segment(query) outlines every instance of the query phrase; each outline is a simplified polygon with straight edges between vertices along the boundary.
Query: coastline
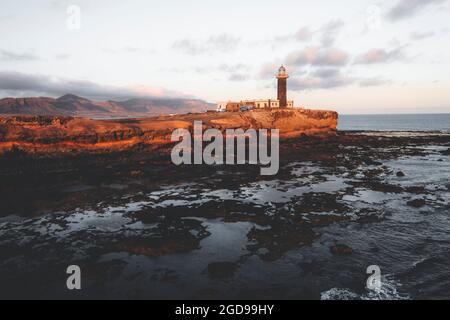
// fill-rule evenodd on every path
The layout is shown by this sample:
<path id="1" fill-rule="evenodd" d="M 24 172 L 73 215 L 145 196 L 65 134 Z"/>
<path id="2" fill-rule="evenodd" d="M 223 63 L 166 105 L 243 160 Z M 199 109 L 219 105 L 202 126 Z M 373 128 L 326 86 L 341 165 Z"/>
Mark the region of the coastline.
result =
<path id="1" fill-rule="evenodd" d="M 272 299 L 399 299 L 428 297 L 443 298 L 448 292 L 421 281 L 420 265 L 431 261 L 428 252 L 421 252 L 422 238 L 417 232 L 430 236 L 441 230 L 450 206 L 450 184 L 446 172 L 450 173 L 450 134 L 428 131 L 349 131 L 329 130 L 324 134 L 304 134 L 280 139 L 280 172 L 274 177 L 261 176 L 257 165 L 174 166 L 170 160 L 171 143 L 128 143 L 126 139 L 114 142 L 114 148 L 109 148 L 110 141 L 103 141 L 105 147 L 75 153 L 66 147 L 55 153 L 55 141 L 28 142 L 31 146 L 26 150 L 14 148 L 0 156 L 0 251 L 3 259 L 0 268 L 5 280 L 0 297 L 24 297 L 20 287 L 30 283 L 37 289 L 27 291 L 28 298 L 40 297 L 43 290 L 48 298 L 61 297 L 57 284 L 59 280 L 51 271 L 72 263 L 82 265 L 86 273 L 84 298 L 123 298 L 128 297 L 162 299 L 171 298 L 251 298 Z M 380 263 L 386 285 L 378 295 L 368 296 L 363 287 L 364 268 L 373 263 Z M 114 284 L 111 292 L 109 282 L 98 279 L 99 270 L 110 273 Z M 261 284 L 267 287 L 276 285 L 282 290 L 274 293 L 257 291 Z M 446 248 L 434 249 L 432 256 L 445 260 Z M 38 279 L 32 275 L 36 266 L 43 271 Z M 44 146 L 51 147 L 37 152 L 26 152 Z M 263 270 L 253 276 L 247 270 Z M 91 144 L 95 135 L 84 138 Z M 346 270 L 347 277 L 341 277 L 340 270 Z M 131 120 L 119 120 L 129 124 L 135 123 Z M 208 292 L 211 285 L 217 289 Z M 127 281 L 130 276 L 137 281 Z"/>
<path id="2" fill-rule="evenodd" d="M 448 293 L 420 281 L 420 269 L 409 266 L 417 261 L 430 261 L 420 250 L 422 238 L 417 232 L 434 234 L 440 230 L 450 207 L 450 181 L 445 179 L 449 161 L 450 141 L 448 135 L 430 135 L 385 137 L 339 132 L 328 136 L 303 136 L 280 141 L 280 170 L 276 177 L 261 177 L 257 167 L 249 165 L 223 166 L 173 166 L 164 148 L 154 153 L 138 147 L 117 152 L 53 157 L 12 154 L 0 158 L 0 175 L 3 183 L 0 187 L 0 246 L 3 257 L 0 268 L 5 280 L 0 296 L 7 297 L 24 296 L 20 286 L 31 283 L 34 288 L 45 288 L 46 297 L 61 297 L 53 271 L 68 263 L 82 264 L 86 274 L 98 275 L 99 269 L 111 273 L 115 290 L 111 291 L 108 284 L 97 277 L 85 276 L 83 297 L 123 298 L 132 295 L 138 298 L 251 298 L 257 291 L 259 298 L 324 299 L 330 298 L 365 297 L 362 278 L 366 265 L 380 262 L 389 284 L 376 298 L 392 299 L 430 297 L 440 298 Z M 283 292 L 262 292 L 257 289 L 262 283 L 265 287 L 274 286 L 273 278 Z M 433 256 L 444 259 L 445 251 L 444 247 L 433 250 Z M 43 292 L 30 289 L 26 295 L 32 299 Z M 37 265 L 43 271 L 38 279 L 32 276 Z M 250 277 L 249 269 L 265 270 Z M 144 263 L 146 272 L 142 272 L 136 263 Z M 217 290 L 204 292 L 213 283 Z M 344 268 L 349 277 L 340 277 Z M 296 289 L 287 291 L 295 281 Z M 136 281 L 126 281 L 131 274 Z M 43 233 L 37 231 L 44 227 L 47 231 Z"/>

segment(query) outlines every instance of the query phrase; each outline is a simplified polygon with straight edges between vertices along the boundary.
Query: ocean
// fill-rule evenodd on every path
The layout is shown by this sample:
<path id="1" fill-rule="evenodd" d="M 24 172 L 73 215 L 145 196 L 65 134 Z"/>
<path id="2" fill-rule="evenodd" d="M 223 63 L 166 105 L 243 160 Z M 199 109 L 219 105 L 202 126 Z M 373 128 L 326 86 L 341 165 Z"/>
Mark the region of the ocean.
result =
<path id="1" fill-rule="evenodd" d="M 375 131 L 433 131 L 450 132 L 450 113 L 446 114 L 391 114 L 369 115 L 339 115 L 338 128 L 340 130 L 352 130 Z"/>

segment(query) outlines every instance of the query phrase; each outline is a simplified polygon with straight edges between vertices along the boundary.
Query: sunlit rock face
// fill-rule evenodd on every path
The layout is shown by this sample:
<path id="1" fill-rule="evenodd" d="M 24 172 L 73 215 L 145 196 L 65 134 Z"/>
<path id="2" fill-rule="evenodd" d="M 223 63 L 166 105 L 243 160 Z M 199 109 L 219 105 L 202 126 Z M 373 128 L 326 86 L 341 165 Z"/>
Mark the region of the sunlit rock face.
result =
<path id="1" fill-rule="evenodd" d="M 290 138 L 305 135 L 332 134 L 336 131 L 338 116 L 336 112 L 330 111 L 299 109 L 285 109 L 283 110 L 256 110 L 245 112 L 215 113 L 215 112 L 155 117 L 139 119 L 97 120 L 64 116 L 13 116 L 0 118 L 0 152 L 8 151 L 13 149 L 33 153 L 41 153 L 124 150 L 138 145 L 151 146 L 158 146 L 171 143 L 171 134 L 176 128 L 192 129 L 194 121 L 202 121 L 204 129 L 215 128 L 223 131 L 230 128 L 255 129 L 280 129 L 280 138 Z"/>

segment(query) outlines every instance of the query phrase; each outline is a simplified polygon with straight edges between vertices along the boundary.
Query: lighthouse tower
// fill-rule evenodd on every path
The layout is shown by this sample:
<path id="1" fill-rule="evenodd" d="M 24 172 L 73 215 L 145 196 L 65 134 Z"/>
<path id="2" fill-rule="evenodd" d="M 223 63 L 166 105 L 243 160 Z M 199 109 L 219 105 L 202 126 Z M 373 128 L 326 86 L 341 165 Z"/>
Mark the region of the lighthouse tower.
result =
<path id="1" fill-rule="evenodd" d="M 287 78 L 289 77 L 284 66 L 281 66 L 278 71 L 278 73 L 276 77 L 278 80 L 278 95 L 277 99 L 278 99 L 280 104 L 280 108 L 287 108 L 288 103 L 287 102 Z"/>

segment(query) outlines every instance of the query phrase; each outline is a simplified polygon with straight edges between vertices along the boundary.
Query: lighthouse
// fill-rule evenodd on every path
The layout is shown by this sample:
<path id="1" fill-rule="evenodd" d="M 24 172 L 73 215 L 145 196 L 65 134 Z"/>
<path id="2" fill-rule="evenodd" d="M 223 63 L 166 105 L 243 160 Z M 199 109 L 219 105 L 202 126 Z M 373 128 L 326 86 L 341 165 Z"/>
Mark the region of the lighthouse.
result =
<path id="1" fill-rule="evenodd" d="M 278 98 L 280 104 L 280 108 L 287 108 L 288 104 L 287 99 L 287 78 L 289 77 L 284 66 L 281 66 L 278 71 L 278 73 L 276 77 L 278 80 L 278 93 L 277 100 Z"/>
<path id="2" fill-rule="evenodd" d="M 287 108 L 291 109 L 294 108 L 294 100 L 287 100 L 287 79 L 289 77 L 283 64 L 278 70 L 278 74 L 276 76 L 278 82 L 277 99 L 266 99 L 242 100 L 239 102 L 219 102 L 217 105 L 217 111 L 220 112 L 226 111 L 231 112 L 243 112 L 248 111 L 252 109 L 270 109 Z"/>

